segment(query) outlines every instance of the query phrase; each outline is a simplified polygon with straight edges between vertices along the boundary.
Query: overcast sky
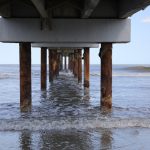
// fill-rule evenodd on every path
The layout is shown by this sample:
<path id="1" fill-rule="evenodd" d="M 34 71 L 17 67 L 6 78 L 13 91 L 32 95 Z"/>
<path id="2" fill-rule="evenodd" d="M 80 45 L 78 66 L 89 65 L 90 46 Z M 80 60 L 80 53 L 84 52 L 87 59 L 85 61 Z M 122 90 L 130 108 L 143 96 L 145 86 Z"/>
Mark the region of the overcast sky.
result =
<path id="1" fill-rule="evenodd" d="M 113 55 L 112 60 L 113 58 L 113 64 L 150 64 L 150 7 L 148 7 L 143 11 L 141 11 L 137 13 L 131 17 L 132 24 L 131 31 L 131 42 L 127 44 L 114 44 L 113 47 Z M 19 48 L 18 44 L 8 44 L 0 43 L 0 64 L 18 64 L 19 62 Z M 93 64 L 99 64 L 100 60 L 98 56 L 99 49 L 91 49 L 90 54 L 90 63 Z M 40 49 L 36 48 L 32 48 L 32 64 L 39 64 L 40 62 Z"/>

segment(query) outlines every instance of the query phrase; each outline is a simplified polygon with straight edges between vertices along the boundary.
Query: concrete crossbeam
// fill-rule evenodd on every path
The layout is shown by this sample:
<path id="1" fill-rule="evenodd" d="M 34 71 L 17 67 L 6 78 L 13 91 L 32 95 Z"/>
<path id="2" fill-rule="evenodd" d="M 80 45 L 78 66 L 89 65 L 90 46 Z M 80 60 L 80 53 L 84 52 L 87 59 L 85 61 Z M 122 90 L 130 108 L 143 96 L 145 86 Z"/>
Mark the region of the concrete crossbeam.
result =
<path id="1" fill-rule="evenodd" d="M 48 18 L 48 15 L 44 7 L 44 5 L 43 1 L 39 0 L 31 0 L 34 5 L 40 14 L 43 18 Z"/>
<path id="2" fill-rule="evenodd" d="M 56 48 L 60 49 L 65 48 L 63 49 L 67 48 L 66 49 L 72 48 L 70 49 L 76 49 L 88 47 L 93 48 L 98 48 L 99 46 L 99 44 L 87 43 L 34 43 L 33 42 L 32 47 L 46 47 L 52 49 Z"/>
<path id="3" fill-rule="evenodd" d="M 150 0 L 120 0 L 119 7 L 120 7 L 119 16 L 121 18 L 126 18 L 132 15 L 141 10 L 145 9 L 145 6 L 146 8 L 149 4 L 150 6 Z"/>
<path id="4" fill-rule="evenodd" d="M 82 18 L 86 18 L 90 17 L 92 13 L 100 1 L 101 0 L 85 0 L 84 4 L 85 2 L 84 6 L 85 4 L 84 9 L 84 11 L 82 13 Z"/>
<path id="5" fill-rule="evenodd" d="M 52 24 L 52 29 L 54 30 L 41 30 L 40 27 L 40 19 L 8 19 L 0 18 L 0 41 L 3 42 L 25 42 L 46 42 L 57 42 L 68 43 L 72 42 L 79 43 L 99 43 L 104 42 L 121 43 L 125 43 L 130 41 L 131 27 L 130 19 L 76 19 L 53 19 Z"/>

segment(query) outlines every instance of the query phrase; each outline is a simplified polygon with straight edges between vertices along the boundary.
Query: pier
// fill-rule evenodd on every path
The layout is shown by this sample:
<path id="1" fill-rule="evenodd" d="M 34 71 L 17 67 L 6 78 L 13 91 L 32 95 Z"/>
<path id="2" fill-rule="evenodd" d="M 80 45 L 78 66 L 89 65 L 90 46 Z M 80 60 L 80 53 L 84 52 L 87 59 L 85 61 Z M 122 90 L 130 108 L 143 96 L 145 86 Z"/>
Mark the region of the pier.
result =
<path id="1" fill-rule="evenodd" d="M 118 1 L 114 0 L 68 0 L 64 1 L 54 0 L 50 1 L 46 0 L 32 0 L 26 1 L 22 0 L 18 0 L 10 2 L 6 0 L 0 0 L 0 42 L 11 43 L 19 43 L 20 79 L 20 107 L 21 111 L 27 111 L 31 109 L 32 103 L 32 92 L 31 69 L 31 55 L 32 47 L 39 47 L 41 50 L 41 82 L 41 90 L 46 90 L 47 80 L 50 85 L 58 77 L 61 70 L 70 70 L 78 81 L 77 84 L 82 83 L 84 88 L 90 88 L 90 48 L 96 48 L 100 47 L 99 55 L 101 64 L 101 85 L 100 92 L 101 94 L 100 103 L 102 107 L 112 108 L 112 59 L 113 45 L 119 43 L 127 43 L 131 41 L 131 20 L 127 18 L 150 5 L 150 0 L 140 0 L 136 1 L 130 0 L 122 0 Z M 47 70 L 47 57 L 48 59 L 49 70 Z M 49 77 L 46 76 L 48 71 Z M 83 65 L 81 64 L 83 59 Z"/>

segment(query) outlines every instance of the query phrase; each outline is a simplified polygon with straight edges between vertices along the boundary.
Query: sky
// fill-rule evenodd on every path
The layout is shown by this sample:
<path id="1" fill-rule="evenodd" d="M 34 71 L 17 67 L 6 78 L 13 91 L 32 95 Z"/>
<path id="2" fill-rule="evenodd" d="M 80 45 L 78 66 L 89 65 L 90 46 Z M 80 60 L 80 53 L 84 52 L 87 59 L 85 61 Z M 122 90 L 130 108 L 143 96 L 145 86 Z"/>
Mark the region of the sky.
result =
<path id="1" fill-rule="evenodd" d="M 145 9 L 135 14 L 131 17 L 131 42 L 126 44 L 113 44 L 113 54 L 112 58 L 113 64 L 150 64 L 150 6 Z M 19 44 L 1 43 L 0 44 L 0 64 L 19 64 Z M 99 64 L 100 60 L 98 56 L 99 50 L 100 49 L 91 49 L 90 52 L 90 63 L 93 64 Z M 32 64 L 40 64 L 40 49 L 38 48 L 32 48 Z"/>

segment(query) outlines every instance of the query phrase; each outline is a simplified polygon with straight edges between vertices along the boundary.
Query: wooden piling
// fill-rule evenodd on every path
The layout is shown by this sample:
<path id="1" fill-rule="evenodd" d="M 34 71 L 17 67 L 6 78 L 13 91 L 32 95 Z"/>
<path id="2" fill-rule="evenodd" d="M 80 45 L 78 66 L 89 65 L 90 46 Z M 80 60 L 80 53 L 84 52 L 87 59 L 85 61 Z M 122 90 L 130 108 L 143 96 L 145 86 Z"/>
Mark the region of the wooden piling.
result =
<path id="1" fill-rule="evenodd" d="M 53 71 L 53 75 L 55 76 L 52 77 L 56 78 L 57 74 L 57 50 L 53 50 L 53 56 L 52 61 L 53 59 L 52 64 L 53 66 L 52 67 Z"/>
<path id="2" fill-rule="evenodd" d="M 78 50 L 75 50 L 74 57 L 74 76 L 78 78 Z"/>
<path id="3" fill-rule="evenodd" d="M 49 49 L 49 82 L 52 82 L 53 80 L 53 75 L 54 77 L 53 73 L 54 75 L 53 70 L 53 54 L 52 50 Z"/>
<path id="4" fill-rule="evenodd" d="M 32 99 L 31 94 L 31 43 L 24 42 L 19 44 L 20 61 L 20 105 L 21 111 L 27 111 L 31 109 L 31 103 Z"/>
<path id="5" fill-rule="evenodd" d="M 89 70 L 90 72 L 89 68 L 90 70 L 89 66 L 90 62 L 89 63 L 89 59 L 90 61 L 89 56 L 90 58 L 89 53 L 89 48 L 85 48 L 84 51 L 84 87 L 89 88 Z"/>
<path id="6" fill-rule="evenodd" d="M 73 53 L 71 53 L 71 64 L 70 65 L 72 73 L 73 71 Z"/>
<path id="7" fill-rule="evenodd" d="M 47 48 L 42 47 L 41 50 L 41 90 L 45 90 L 46 88 L 46 84 L 47 86 L 46 82 L 47 84 Z"/>
<path id="8" fill-rule="evenodd" d="M 72 62 L 73 68 L 73 74 L 75 78 L 75 52 L 74 50 L 73 57 L 73 62 L 72 60 L 73 64 Z"/>
<path id="9" fill-rule="evenodd" d="M 82 82 L 82 50 L 80 49 L 78 49 L 78 82 Z"/>
<path id="10" fill-rule="evenodd" d="M 75 49 L 74 56 L 74 76 L 76 79 L 77 75 L 77 70 L 76 67 L 77 69 L 76 56 L 76 51 Z"/>
<path id="11" fill-rule="evenodd" d="M 76 70 L 76 51 L 74 49 L 74 62 L 73 60 L 74 64 L 74 68 L 73 73 L 74 73 L 74 77 L 77 77 Z"/>
<path id="12" fill-rule="evenodd" d="M 68 58 L 68 70 L 71 70 L 70 63 L 71 65 L 70 61 L 71 63 L 70 55 L 69 53 Z"/>
<path id="13" fill-rule="evenodd" d="M 60 64 L 60 53 L 57 52 L 57 69 L 56 73 L 57 71 L 57 76 L 59 76 Z"/>
<path id="14" fill-rule="evenodd" d="M 67 65 L 66 54 L 64 57 L 64 69 L 66 70 L 67 69 Z"/>
<path id="15" fill-rule="evenodd" d="M 49 81 L 51 82 L 56 78 L 58 74 L 57 75 L 58 71 L 58 60 L 57 56 L 58 58 L 57 51 L 58 50 L 50 50 L 49 53 L 49 60 L 50 58 L 49 62 L 50 66 L 49 71 L 50 69 L 49 75 L 50 73 L 49 77 Z"/>
<path id="16" fill-rule="evenodd" d="M 52 67 L 53 75 L 53 79 L 55 79 L 57 75 L 57 51 L 56 50 L 52 50 L 53 55 L 52 56 Z"/>
<path id="17" fill-rule="evenodd" d="M 111 108 L 112 106 L 112 43 L 102 43 L 101 46 L 100 54 L 101 60 L 101 105 L 102 107 Z"/>
<path id="18" fill-rule="evenodd" d="M 62 70 L 63 68 L 63 57 L 61 52 L 60 55 L 60 68 L 59 66 L 60 69 L 58 70 Z"/>

